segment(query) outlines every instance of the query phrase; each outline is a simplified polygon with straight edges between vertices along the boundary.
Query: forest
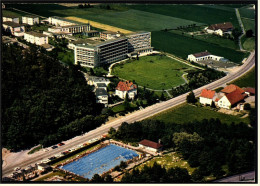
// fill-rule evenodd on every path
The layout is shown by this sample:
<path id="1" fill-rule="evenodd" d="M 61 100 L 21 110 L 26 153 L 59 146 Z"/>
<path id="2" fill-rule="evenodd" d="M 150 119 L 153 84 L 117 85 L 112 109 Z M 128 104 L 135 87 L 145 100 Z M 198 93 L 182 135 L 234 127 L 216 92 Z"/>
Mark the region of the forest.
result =
<path id="1" fill-rule="evenodd" d="M 100 115 L 103 105 L 96 103 L 96 99 L 91 86 L 87 85 L 86 81 L 78 66 L 73 65 L 65 66 L 59 62 L 56 55 L 48 56 L 39 47 L 33 46 L 28 49 L 22 48 L 16 45 L 6 45 L 2 44 L 2 59 L 1 63 L 2 69 L 2 138 L 2 146 L 13 150 L 19 150 L 31 147 L 40 143 L 44 146 L 50 145 L 90 130 L 100 125 L 104 122 L 105 118 Z"/>
<path id="2" fill-rule="evenodd" d="M 225 175 L 232 175 L 238 173 L 249 171 L 255 169 L 256 136 L 254 127 L 249 126 L 243 123 L 237 123 L 227 124 L 223 123 L 218 119 L 205 120 L 201 121 L 195 121 L 188 123 L 179 124 L 173 123 L 166 123 L 156 120 L 147 120 L 131 123 L 133 124 L 124 123 L 116 130 L 111 128 L 109 132 L 110 137 L 128 143 L 128 142 L 136 144 L 142 140 L 147 139 L 156 142 L 160 139 L 165 149 L 173 148 L 177 152 L 181 154 L 184 159 L 188 161 L 189 165 L 196 168 L 192 175 L 192 182 L 199 182 L 203 181 L 203 177 L 211 175 L 217 178 L 221 178 Z M 251 121 L 256 121 L 253 117 Z M 186 182 L 190 182 L 189 178 Z"/>

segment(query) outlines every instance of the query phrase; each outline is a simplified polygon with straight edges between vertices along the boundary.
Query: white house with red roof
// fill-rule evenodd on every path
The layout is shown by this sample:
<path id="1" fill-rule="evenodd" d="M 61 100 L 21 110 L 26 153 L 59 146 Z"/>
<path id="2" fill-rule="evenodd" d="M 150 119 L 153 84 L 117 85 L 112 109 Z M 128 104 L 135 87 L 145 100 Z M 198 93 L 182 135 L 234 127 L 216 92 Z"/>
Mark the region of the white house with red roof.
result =
<path id="1" fill-rule="evenodd" d="M 207 51 L 203 52 L 201 52 L 188 55 L 188 56 L 187 60 L 195 62 L 207 60 L 208 60 L 212 59 L 210 60 L 221 61 L 225 61 L 225 58 L 220 56 L 213 55 Z"/>
<path id="2" fill-rule="evenodd" d="M 200 95 L 199 100 L 201 104 L 206 105 L 212 105 L 213 99 L 215 95 L 215 91 L 209 90 L 207 89 L 203 89 Z"/>
<path id="3" fill-rule="evenodd" d="M 226 33 L 231 34 L 231 33 L 234 28 L 231 22 L 226 22 L 217 24 L 210 25 L 210 26 L 205 28 L 205 29 L 208 33 L 213 34 L 213 33 L 218 35 L 222 36 Z"/>
<path id="4" fill-rule="evenodd" d="M 159 143 L 158 143 L 148 140 L 145 139 L 140 142 L 139 143 L 139 147 L 145 149 L 149 151 L 156 152 L 162 151 L 163 145 L 162 145 Z"/>
<path id="5" fill-rule="evenodd" d="M 128 93 L 128 97 L 131 99 L 134 99 L 135 95 L 137 95 L 137 86 L 130 81 L 124 81 L 126 82 L 120 81 L 117 86 L 115 92 L 115 94 L 121 98 L 121 99 L 125 99 L 125 98 Z"/>

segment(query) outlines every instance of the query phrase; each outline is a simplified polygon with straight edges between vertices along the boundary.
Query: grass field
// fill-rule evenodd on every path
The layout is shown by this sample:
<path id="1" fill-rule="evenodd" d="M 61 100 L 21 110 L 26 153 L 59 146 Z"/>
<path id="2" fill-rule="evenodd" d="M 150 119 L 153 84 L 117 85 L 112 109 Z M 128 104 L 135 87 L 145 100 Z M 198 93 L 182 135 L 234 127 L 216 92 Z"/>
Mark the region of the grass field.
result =
<path id="1" fill-rule="evenodd" d="M 89 20 L 76 17 L 65 17 L 68 19 L 79 22 L 84 23 L 90 23 L 91 25 L 92 26 L 103 30 L 114 31 L 114 32 L 119 31 L 125 34 L 131 33 L 131 31 L 116 27 L 105 24 L 100 23 L 93 21 L 91 21 Z"/>
<path id="2" fill-rule="evenodd" d="M 244 37 L 241 41 L 242 41 L 242 45 L 245 50 L 251 51 L 255 49 L 255 37 L 248 38 Z"/>
<path id="3" fill-rule="evenodd" d="M 21 20 L 21 18 L 24 14 L 19 12 L 19 13 L 16 11 L 6 10 L 2 10 L 2 15 L 5 16 L 16 16 L 20 18 Z"/>
<path id="4" fill-rule="evenodd" d="M 255 10 L 251 8 L 245 7 L 241 7 L 243 8 L 239 8 L 239 12 L 241 17 L 250 18 L 251 19 L 255 19 Z"/>
<path id="5" fill-rule="evenodd" d="M 253 20 L 245 18 L 241 18 L 242 22 L 243 22 L 244 28 L 246 31 L 252 29 L 254 33 L 256 32 L 255 29 L 255 20 Z"/>
<path id="6" fill-rule="evenodd" d="M 256 75 L 255 72 L 255 66 L 253 69 L 248 72 L 248 73 L 236 80 L 232 82 L 231 83 L 236 85 L 240 87 L 254 87 L 256 86 L 255 75 Z"/>
<path id="7" fill-rule="evenodd" d="M 223 123 L 231 124 L 232 122 L 237 123 L 242 122 L 249 123 L 249 119 L 247 118 L 241 118 L 237 116 L 229 115 L 210 110 L 209 108 L 205 107 L 197 107 L 186 104 L 181 105 L 173 108 L 152 117 L 149 119 L 160 120 L 168 123 L 175 122 L 173 123 L 178 123 L 191 122 L 196 120 L 198 121 L 202 121 L 203 119 L 218 118 Z"/>
<path id="8" fill-rule="evenodd" d="M 238 43 L 237 45 L 233 40 L 232 40 L 221 37 L 216 35 L 210 34 L 205 34 L 203 35 L 196 35 L 195 37 L 196 39 L 204 41 L 210 43 L 218 45 L 222 47 L 225 47 L 230 48 L 235 50 L 239 49 Z M 168 32 L 176 34 L 178 34 L 182 36 L 182 31 L 178 30 L 172 30 Z M 185 36 L 190 37 L 191 37 L 191 35 L 187 33 L 184 33 Z"/>
<path id="9" fill-rule="evenodd" d="M 116 65 L 113 69 L 112 73 L 117 76 L 124 79 L 133 81 L 134 80 L 138 85 L 145 86 L 148 88 L 154 89 L 156 90 L 169 89 L 185 83 L 185 82 L 181 76 L 187 70 L 194 69 L 189 66 L 174 60 L 165 56 L 157 56 L 150 56 L 140 57 L 139 60 L 133 60 L 123 65 Z"/>
<path id="10" fill-rule="evenodd" d="M 226 10 L 213 7 L 212 8 L 207 5 L 159 5 L 155 4 L 157 5 L 129 5 L 129 8 L 144 11 L 160 14 L 192 21 L 204 23 L 209 24 L 213 24 L 230 21 L 235 27 L 239 27 L 238 21 L 236 17 L 235 10 L 230 7 L 225 7 L 229 9 L 227 10 Z"/>
<path id="11" fill-rule="evenodd" d="M 204 41 L 196 39 L 196 35 L 194 38 L 180 35 L 168 32 L 160 31 L 154 31 L 156 32 L 152 32 L 152 46 L 157 50 L 159 49 L 166 52 L 173 54 L 182 58 L 185 59 L 187 58 L 189 54 L 205 51 L 207 51 L 206 50 L 215 55 L 223 56 L 224 57 L 236 63 L 240 63 L 243 59 L 244 57 L 248 55 L 248 54 L 243 52 L 237 51 L 236 50 L 224 47 Z"/>

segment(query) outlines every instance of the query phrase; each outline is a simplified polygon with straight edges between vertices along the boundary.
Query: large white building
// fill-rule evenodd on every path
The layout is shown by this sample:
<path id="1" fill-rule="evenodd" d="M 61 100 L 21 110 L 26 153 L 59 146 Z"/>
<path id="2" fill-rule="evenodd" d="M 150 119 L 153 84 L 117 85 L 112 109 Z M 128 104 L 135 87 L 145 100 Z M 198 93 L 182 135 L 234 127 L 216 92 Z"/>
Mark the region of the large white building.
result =
<path id="1" fill-rule="evenodd" d="M 121 99 L 125 99 L 127 94 L 130 99 L 134 99 L 134 98 L 137 94 L 137 86 L 130 81 L 124 81 L 126 82 L 120 81 L 117 86 L 115 90 L 115 95 L 119 96 Z"/>
<path id="2" fill-rule="evenodd" d="M 128 53 L 136 52 L 140 54 L 143 53 L 151 53 L 153 51 L 153 47 L 151 47 L 151 32 L 141 31 L 137 32 L 136 32 L 128 34 L 126 36 L 128 40 Z"/>
<path id="3" fill-rule="evenodd" d="M 39 17 L 35 16 L 27 15 L 26 16 L 22 16 L 22 23 L 31 25 L 38 24 L 39 24 Z"/>
<path id="4" fill-rule="evenodd" d="M 5 31 L 10 33 L 15 36 L 23 36 L 25 31 L 25 27 L 24 26 L 19 24 L 15 22 L 12 22 L 8 21 L 3 23 L 2 24 L 3 28 Z"/>
<path id="5" fill-rule="evenodd" d="M 75 64 L 80 64 L 80 65 L 92 68 L 105 64 L 113 63 L 114 62 L 119 61 L 126 58 L 127 56 L 127 39 L 123 37 L 122 37 L 120 38 L 119 38 L 102 42 L 90 40 L 86 40 L 86 43 L 77 45 L 75 46 L 74 53 Z"/>
<path id="6" fill-rule="evenodd" d="M 90 24 L 83 24 L 79 25 L 74 25 L 60 26 L 49 28 L 48 29 L 49 32 L 56 33 L 61 33 L 68 34 L 72 33 L 73 34 L 80 33 L 88 31 L 90 31 L 91 27 Z"/>
<path id="7" fill-rule="evenodd" d="M 3 16 L 3 22 L 13 22 L 19 24 L 19 17 L 13 16 Z"/>
<path id="8" fill-rule="evenodd" d="M 213 55 L 207 51 L 203 52 L 202 52 L 188 55 L 188 56 L 187 60 L 195 62 L 207 60 L 212 59 L 210 60 L 221 61 L 226 61 L 226 59 L 224 57 Z"/>
<path id="9" fill-rule="evenodd" d="M 33 43 L 31 44 L 41 45 L 48 44 L 48 37 L 45 35 L 41 33 L 35 32 L 28 32 L 24 33 L 24 39 L 28 42 Z"/>
<path id="10" fill-rule="evenodd" d="M 49 17 L 49 24 L 51 24 L 57 26 L 65 26 L 72 25 L 76 25 L 76 24 L 75 22 L 61 17 L 55 16 L 51 17 Z"/>

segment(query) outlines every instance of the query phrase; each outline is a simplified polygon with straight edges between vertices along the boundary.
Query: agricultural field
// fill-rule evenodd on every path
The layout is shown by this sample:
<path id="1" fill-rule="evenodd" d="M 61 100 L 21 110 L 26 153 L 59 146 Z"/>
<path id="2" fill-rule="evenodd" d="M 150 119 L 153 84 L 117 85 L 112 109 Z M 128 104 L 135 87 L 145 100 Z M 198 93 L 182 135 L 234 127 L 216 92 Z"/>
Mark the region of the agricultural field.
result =
<path id="1" fill-rule="evenodd" d="M 252 7 L 248 6 L 243 7 L 239 8 L 239 12 L 241 17 L 244 18 L 245 18 L 255 19 L 255 11 Z"/>
<path id="2" fill-rule="evenodd" d="M 249 54 L 247 53 L 241 52 L 230 48 L 224 47 L 208 42 L 197 39 L 196 40 L 196 35 L 193 39 L 191 36 L 187 37 L 188 36 L 183 36 L 169 32 L 159 31 L 155 31 L 153 32 L 152 33 L 152 46 L 155 47 L 155 50 L 161 50 L 175 55 L 180 57 L 184 59 L 186 59 L 189 54 L 205 51 L 207 51 L 206 50 L 215 55 L 217 55 L 222 56 L 231 61 L 237 63 L 241 63 L 241 61 Z"/>
<path id="3" fill-rule="evenodd" d="M 183 80 L 182 75 L 188 70 L 194 69 L 194 68 L 180 62 L 174 60 L 165 56 L 155 55 L 157 56 L 150 56 L 140 57 L 139 60 L 131 60 L 125 64 L 117 65 L 112 69 L 112 74 L 120 78 L 133 81 L 133 80 L 139 85 L 149 88 L 157 90 L 168 89 L 178 86 L 186 82 Z"/>
<path id="4" fill-rule="evenodd" d="M 243 36 L 241 40 L 243 48 L 244 49 L 249 51 L 253 51 L 255 48 L 255 39 L 257 38 L 253 37 L 247 38 L 244 36 L 244 38 Z"/>
<path id="5" fill-rule="evenodd" d="M 252 31 L 253 29 L 254 35 L 256 31 L 255 28 L 255 20 L 245 18 L 241 18 L 245 31 L 250 30 L 251 29 Z"/>
<path id="6" fill-rule="evenodd" d="M 9 10 L 2 10 L 2 15 L 5 16 L 16 16 L 20 18 L 21 19 L 24 14 L 25 16 L 25 13 L 23 13 L 15 11 L 11 10 L 13 11 Z"/>
<path id="7" fill-rule="evenodd" d="M 236 85 L 240 87 L 256 87 L 256 83 L 255 79 L 256 77 L 255 70 L 255 66 L 253 69 L 249 71 L 249 72 L 238 79 L 232 82 L 231 83 Z"/>
<path id="8" fill-rule="evenodd" d="M 211 110 L 210 109 L 209 107 L 198 107 L 187 104 L 183 104 L 178 106 L 161 113 L 150 118 L 151 119 L 165 121 L 163 122 L 170 123 L 172 122 L 177 123 L 184 123 L 191 122 L 196 120 L 198 121 L 202 121 L 203 119 L 218 118 L 223 123 L 231 124 L 232 122 L 237 123 L 241 122 L 248 123 L 249 123 L 249 119 L 247 118 L 240 118 L 239 116 L 235 116 L 222 113 Z"/>

